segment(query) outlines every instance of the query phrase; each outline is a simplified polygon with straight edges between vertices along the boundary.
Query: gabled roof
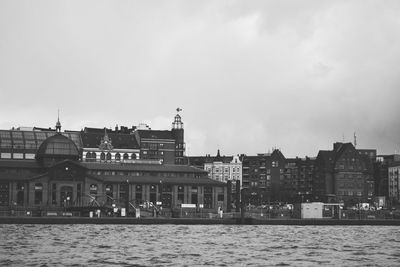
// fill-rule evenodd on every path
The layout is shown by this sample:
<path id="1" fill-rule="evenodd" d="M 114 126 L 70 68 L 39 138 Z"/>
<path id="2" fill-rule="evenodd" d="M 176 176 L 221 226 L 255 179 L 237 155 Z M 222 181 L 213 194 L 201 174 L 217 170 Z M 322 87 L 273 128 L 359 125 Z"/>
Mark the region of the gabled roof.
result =
<path id="1" fill-rule="evenodd" d="M 279 149 L 275 149 L 271 154 L 271 158 L 277 157 L 284 160 L 285 158 L 281 151 Z"/>
<path id="2" fill-rule="evenodd" d="M 137 130 L 137 132 L 141 139 L 174 139 L 174 136 L 172 135 L 172 131 L 164 130 Z"/>
<path id="3" fill-rule="evenodd" d="M 111 139 L 112 145 L 115 149 L 139 149 L 139 146 L 137 141 L 135 135 L 131 134 L 115 133 L 109 133 L 107 134 L 110 139 Z M 81 137 L 84 149 L 85 148 L 98 148 L 104 135 L 104 129 L 102 133 L 89 133 L 81 132 Z"/>
<path id="4" fill-rule="evenodd" d="M 353 143 L 340 143 L 337 148 L 333 151 L 335 154 L 335 161 L 339 159 L 343 154 L 344 152 L 349 150 L 352 151 L 356 151 L 356 150 L 352 144 Z"/>

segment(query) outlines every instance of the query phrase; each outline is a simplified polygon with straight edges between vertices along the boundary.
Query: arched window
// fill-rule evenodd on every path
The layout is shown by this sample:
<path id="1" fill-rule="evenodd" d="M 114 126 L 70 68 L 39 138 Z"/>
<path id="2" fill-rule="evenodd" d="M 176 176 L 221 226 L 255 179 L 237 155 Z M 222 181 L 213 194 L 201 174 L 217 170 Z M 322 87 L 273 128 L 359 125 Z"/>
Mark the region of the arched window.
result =
<path id="1" fill-rule="evenodd" d="M 108 152 L 106 156 L 107 161 L 110 161 L 112 157 L 110 152 Z"/>
<path id="2" fill-rule="evenodd" d="M 129 159 L 129 155 L 126 153 L 124 153 L 123 158 L 125 160 Z"/>
<path id="3" fill-rule="evenodd" d="M 86 155 L 86 161 L 90 161 L 91 157 L 92 159 L 91 152 L 87 152 Z"/>
<path id="4" fill-rule="evenodd" d="M 121 157 L 120 153 L 116 153 L 115 158 L 116 161 L 120 161 Z"/>
<path id="5" fill-rule="evenodd" d="M 105 159 L 105 154 L 103 151 L 100 155 L 100 160 L 104 161 Z"/>
<path id="6" fill-rule="evenodd" d="M 131 154 L 131 159 L 134 160 L 137 158 L 136 154 L 134 153 Z"/>
<path id="7" fill-rule="evenodd" d="M 43 187 L 42 183 L 36 183 L 34 189 L 34 203 L 35 205 L 39 205 L 42 204 L 43 198 Z"/>
<path id="8" fill-rule="evenodd" d="M 95 160 L 97 156 L 98 155 L 94 152 L 91 153 L 91 158 Z"/>

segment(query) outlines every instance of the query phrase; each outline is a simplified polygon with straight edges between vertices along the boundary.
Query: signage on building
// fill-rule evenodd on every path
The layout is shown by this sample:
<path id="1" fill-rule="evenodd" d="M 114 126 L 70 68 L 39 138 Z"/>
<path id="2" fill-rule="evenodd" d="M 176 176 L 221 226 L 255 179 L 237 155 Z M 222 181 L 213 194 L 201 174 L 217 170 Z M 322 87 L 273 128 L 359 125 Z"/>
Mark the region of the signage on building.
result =
<path id="1" fill-rule="evenodd" d="M 181 204 L 181 208 L 196 208 L 196 204 Z"/>

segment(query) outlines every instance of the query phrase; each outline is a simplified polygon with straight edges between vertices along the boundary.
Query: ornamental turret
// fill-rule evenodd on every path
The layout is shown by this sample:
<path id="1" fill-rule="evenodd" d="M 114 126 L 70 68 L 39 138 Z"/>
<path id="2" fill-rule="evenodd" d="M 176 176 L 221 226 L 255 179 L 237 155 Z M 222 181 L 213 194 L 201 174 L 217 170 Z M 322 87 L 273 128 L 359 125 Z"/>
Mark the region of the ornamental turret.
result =
<path id="1" fill-rule="evenodd" d="M 177 113 L 172 124 L 172 132 L 173 136 L 175 139 L 175 164 L 184 164 L 185 145 L 184 140 L 184 134 L 183 123 L 179 114 L 182 110 L 181 108 L 176 108 Z"/>

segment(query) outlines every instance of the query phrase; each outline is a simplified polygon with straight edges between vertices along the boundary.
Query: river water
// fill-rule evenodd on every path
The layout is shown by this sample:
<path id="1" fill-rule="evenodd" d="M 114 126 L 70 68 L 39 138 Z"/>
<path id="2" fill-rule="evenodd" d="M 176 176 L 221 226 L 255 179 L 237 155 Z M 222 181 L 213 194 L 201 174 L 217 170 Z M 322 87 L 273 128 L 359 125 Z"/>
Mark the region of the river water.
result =
<path id="1" fill-rule="evenodd" d="M 103 225 L 78 224 L 74 225 L 0 225 L 0 266 L 320 266 L 400 266 L 400 227 L 392 226 L 312 226 L 238 225 Z"/>

